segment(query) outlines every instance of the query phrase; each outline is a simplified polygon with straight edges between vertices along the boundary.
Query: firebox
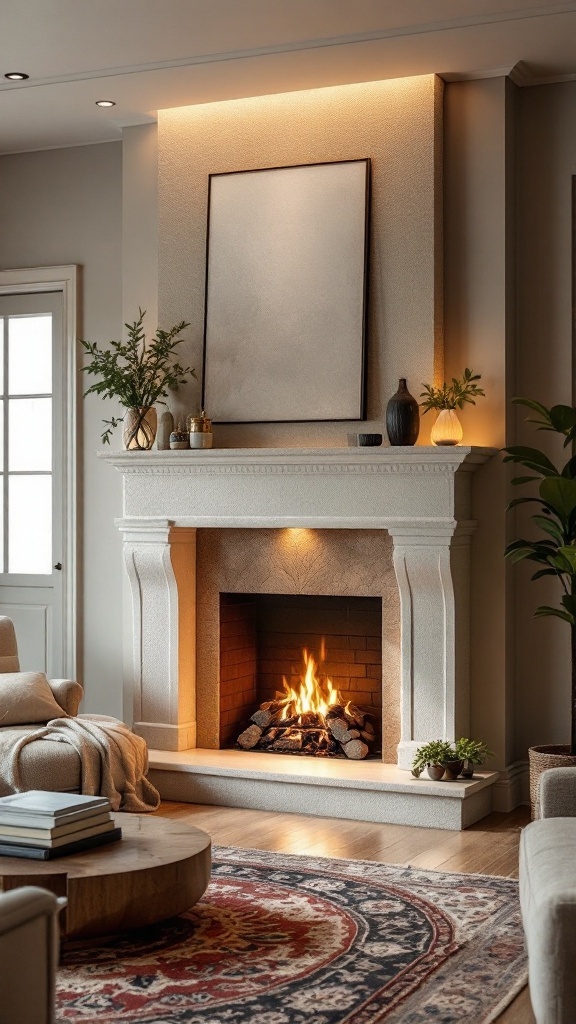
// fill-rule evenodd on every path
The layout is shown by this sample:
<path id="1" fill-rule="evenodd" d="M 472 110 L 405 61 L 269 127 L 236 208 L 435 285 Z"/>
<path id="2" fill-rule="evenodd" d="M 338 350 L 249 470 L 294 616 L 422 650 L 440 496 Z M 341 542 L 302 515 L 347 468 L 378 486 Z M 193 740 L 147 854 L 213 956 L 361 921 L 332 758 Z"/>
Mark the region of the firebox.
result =
<path id="1" fill-rule="evenodd" d="M 381 753 L 382 719 L 382 602 L 380 598 L 263 594 L 221 594 L 220 599 L 220 747 L 239 746 L 244 749 L 261 749 L 270 752 L 317 756 L 363 758 Z"/>

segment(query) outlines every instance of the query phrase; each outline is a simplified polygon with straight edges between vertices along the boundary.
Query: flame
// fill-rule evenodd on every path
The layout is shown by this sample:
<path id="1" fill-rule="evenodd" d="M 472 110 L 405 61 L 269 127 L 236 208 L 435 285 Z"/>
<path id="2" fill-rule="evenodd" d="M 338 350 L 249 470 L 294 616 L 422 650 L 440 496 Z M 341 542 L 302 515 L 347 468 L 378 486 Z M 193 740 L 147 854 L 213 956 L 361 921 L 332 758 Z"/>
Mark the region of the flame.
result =
<path id="1" fill-rule="evenodd" d="M 304 673 L 301 678 L 299 689 L 294 689 L 283 676 L 285 695 L 285 701 L 281 716 L 282 720 L 295 715 L 301 715 L 309 712 L 325 716 L 330 707 L 340 702 L 340 695 L 328 677 L 323 681 L 316 676 L 318 666 L 313 656 L 303 649 Z M 325 657 L 324 641 L 322 641 L 320 656 L 322 662 Z"/>

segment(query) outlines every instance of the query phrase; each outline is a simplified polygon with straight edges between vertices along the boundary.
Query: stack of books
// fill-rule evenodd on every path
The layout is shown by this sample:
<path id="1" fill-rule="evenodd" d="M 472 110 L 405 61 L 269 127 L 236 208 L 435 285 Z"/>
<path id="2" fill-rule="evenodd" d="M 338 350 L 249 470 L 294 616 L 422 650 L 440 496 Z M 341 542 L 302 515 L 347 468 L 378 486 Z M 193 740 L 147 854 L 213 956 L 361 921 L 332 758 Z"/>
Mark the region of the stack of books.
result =
<path id="1" fill-rule="evenodd" d="M 111 815 L 111 805 L 107 798 L 41 791 L 30 791 L 0 798 L 0 856 L 9 856 L 47 860 L 105 845 L 121 839 L 121 829 L 116 827 Z"/>

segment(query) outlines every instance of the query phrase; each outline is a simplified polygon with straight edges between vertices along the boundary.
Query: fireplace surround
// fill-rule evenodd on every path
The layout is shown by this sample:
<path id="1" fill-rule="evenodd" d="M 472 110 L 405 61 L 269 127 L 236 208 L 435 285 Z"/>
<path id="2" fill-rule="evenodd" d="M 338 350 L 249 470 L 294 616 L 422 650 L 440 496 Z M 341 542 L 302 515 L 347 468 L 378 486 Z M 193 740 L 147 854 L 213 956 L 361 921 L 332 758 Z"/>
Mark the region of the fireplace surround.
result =
<path id="1" fill-rule="evenodd" d="M 133 611 L 125 628 L 132 652 L 128 684 L 133 695 L 134 727 L 156 751 L 190 752 L 195 765 L 219 747 L 218 605 L 221 592 L 247 593 L 344 594 L 384 597 L 382 626 L 383 704 L 391 713 L 384 716 L 383 760 L 409 770 L 416 747 L 427 740 L 468 735 L 470 718 L 469 649 L 470 545 L 475 526 L 471 506 L 471 475 L 494 454 L 492 450 L 459 446 L 451 448 L 309 449 L 220 449 L 205 451 L 99 454 L 124 475 L 124 515 L 120 522 Z M 415 781 L 409 774 L 402 777 L 413 789 Z M 179 759 L 167 754 L 165 767 Z M 311 537 L 311 548 L 300 540 Z"/>

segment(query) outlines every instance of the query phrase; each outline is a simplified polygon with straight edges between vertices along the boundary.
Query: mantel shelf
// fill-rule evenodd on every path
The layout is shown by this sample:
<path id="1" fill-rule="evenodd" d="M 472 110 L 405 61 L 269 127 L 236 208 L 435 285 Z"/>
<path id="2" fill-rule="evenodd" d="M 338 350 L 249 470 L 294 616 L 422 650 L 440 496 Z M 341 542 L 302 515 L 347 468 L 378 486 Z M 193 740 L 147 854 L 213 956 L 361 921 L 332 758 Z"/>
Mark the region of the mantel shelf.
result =
<path id="1" fill-rule="evenodd" d="M 146 451 L 98 451 L 98 457 L 125 474 L 183 473 L 190 472 L 260 472 L 289 471 L 297 473 L 324 472 L 441 472 L 454 473 L 459 469 L 472 471 L 490 459 L 497 452 L 494 448 L 458 445 L 442 447 L 430 446 L 303 448 L 227 448 L 202 450 Z"/>

